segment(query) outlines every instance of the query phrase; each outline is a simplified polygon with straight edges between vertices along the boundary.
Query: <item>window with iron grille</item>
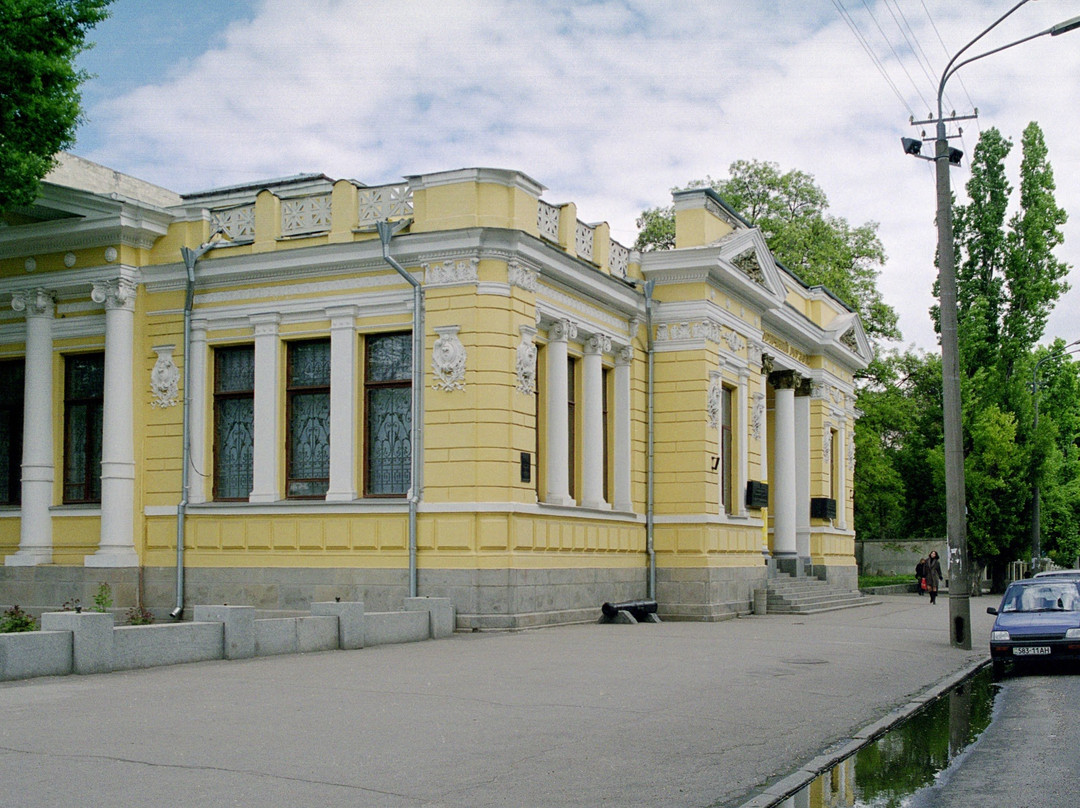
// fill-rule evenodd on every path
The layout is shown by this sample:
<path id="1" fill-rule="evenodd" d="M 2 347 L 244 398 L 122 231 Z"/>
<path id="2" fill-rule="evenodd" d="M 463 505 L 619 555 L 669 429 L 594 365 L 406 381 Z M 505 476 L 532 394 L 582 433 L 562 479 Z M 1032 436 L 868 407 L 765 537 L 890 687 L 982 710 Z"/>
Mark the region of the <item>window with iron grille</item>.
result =
<path id="1" fill-rule="evenodd" d="M 104 377 L 104 352 L 65 356 L 64 460 L 63 500 L 65 504 L 101 503 L 101 467 Z"/>
<path id="2" fill-rule="evenodd" d="M 214 351 L 214 453 L 213 496 L 215 500 L 247 500 L 252 489 L 254 438 L 254 345 L 220 347 Z"/>
<path id="3" fill-rule="evenodd" d="M 24 405 L 24 360 L 0 361 L 0 506 L 15 506 L 21 503 L 21 473 Z"/>
<path id="4" fill-rule="evenodd" d="M 368 336 L 365 341 L 365 440 L 364 491 L 366 496 L 385 497 L 401 497 L 407 494 L 411 482 L 412 366 L 412 336 L 409 332 Z"/>
<path id="5" fill-rule="evenodd" d="M 287 351 L 286 414 L 286 465 L 287 471 L 286 496 L 290 498 L 307 498 L 324 497 L 329 486 L 330 427 L 330 367 L 331 347 L 329 339 L 290 343 Z"/>

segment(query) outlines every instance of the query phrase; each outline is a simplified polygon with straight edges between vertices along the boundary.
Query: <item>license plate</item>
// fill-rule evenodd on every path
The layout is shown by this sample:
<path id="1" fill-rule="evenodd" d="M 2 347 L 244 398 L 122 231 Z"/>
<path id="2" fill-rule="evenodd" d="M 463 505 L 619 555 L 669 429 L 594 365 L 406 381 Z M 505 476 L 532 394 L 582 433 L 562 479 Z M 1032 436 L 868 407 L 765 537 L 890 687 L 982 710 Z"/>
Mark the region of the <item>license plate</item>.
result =
<path id="1" fill-rule="evenodd" d="M 1014 656 L 1041 655 L 1050 655 L 1051 651 L 1051 648 L 1047 646 L 1032 646 L 1030 647 L 1014 647 L 1013 652 Z"/>

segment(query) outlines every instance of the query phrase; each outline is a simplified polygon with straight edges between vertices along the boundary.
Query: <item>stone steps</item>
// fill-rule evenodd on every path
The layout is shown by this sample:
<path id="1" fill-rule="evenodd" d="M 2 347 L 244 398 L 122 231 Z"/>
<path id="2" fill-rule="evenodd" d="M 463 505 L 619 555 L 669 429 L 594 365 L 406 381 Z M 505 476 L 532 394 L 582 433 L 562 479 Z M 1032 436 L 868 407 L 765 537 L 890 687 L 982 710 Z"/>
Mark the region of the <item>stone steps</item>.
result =
<path id="1" fill-rule="evenodd" d="M 795 579 L 788 576 L 780 576 L 767 582 L 767 612 L 775 614 L 791 614 L 806 615 L 871 605 L 877 605 L 880 601 L 868 598 L 860 592 L 835 587 L 827 582 L 811 578 L 801 578 Z"/>

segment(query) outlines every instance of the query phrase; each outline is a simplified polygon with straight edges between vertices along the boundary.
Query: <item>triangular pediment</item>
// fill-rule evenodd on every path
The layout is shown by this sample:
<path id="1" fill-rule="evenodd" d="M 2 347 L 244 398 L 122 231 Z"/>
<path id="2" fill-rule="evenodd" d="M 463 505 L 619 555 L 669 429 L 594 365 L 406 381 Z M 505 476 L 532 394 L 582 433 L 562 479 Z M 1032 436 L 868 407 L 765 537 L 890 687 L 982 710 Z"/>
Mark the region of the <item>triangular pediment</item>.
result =
<path id="1" fill-rule="evenodd" d="M 870 362 L 873 357 L 873 350 L 871 345 L 859 318 L 854 312 L 846 312 L 833 319 L 825 329 L 826 335 L 836 344 L 853 353 L 866 362 Z"/>
<path id="2" fill-rule="evenodd" d="M 741 284 L 753 284 L 758 290 L 779 301 L 785 300 L 786 292 L 777 263 L 768 248 L 760 231 L 756 228 L 743 228 L 727 236 L 716 245 L 720 249 L 717 264 L 732 280 L 736 280 Z"/>

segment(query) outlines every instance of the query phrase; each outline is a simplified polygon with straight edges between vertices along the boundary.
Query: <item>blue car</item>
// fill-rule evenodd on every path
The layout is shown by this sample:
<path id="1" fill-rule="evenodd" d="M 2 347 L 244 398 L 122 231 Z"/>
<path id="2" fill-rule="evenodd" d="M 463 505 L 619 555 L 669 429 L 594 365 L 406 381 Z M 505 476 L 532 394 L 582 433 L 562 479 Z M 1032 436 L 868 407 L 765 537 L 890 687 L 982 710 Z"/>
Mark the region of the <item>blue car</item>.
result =
<path id="1" fill-rule="evenodd" d="M 1019 661 L 1080 660 L 1080 581 L 1063 577 L 1045 577 L 1012 582 L 1008 587 L 998 608 L 988 608 L 986 612 L 997 616 L 990 637 L 990 649 L 994 674 L 998 676 L 1003 675 L 1006 663 Z"/>

